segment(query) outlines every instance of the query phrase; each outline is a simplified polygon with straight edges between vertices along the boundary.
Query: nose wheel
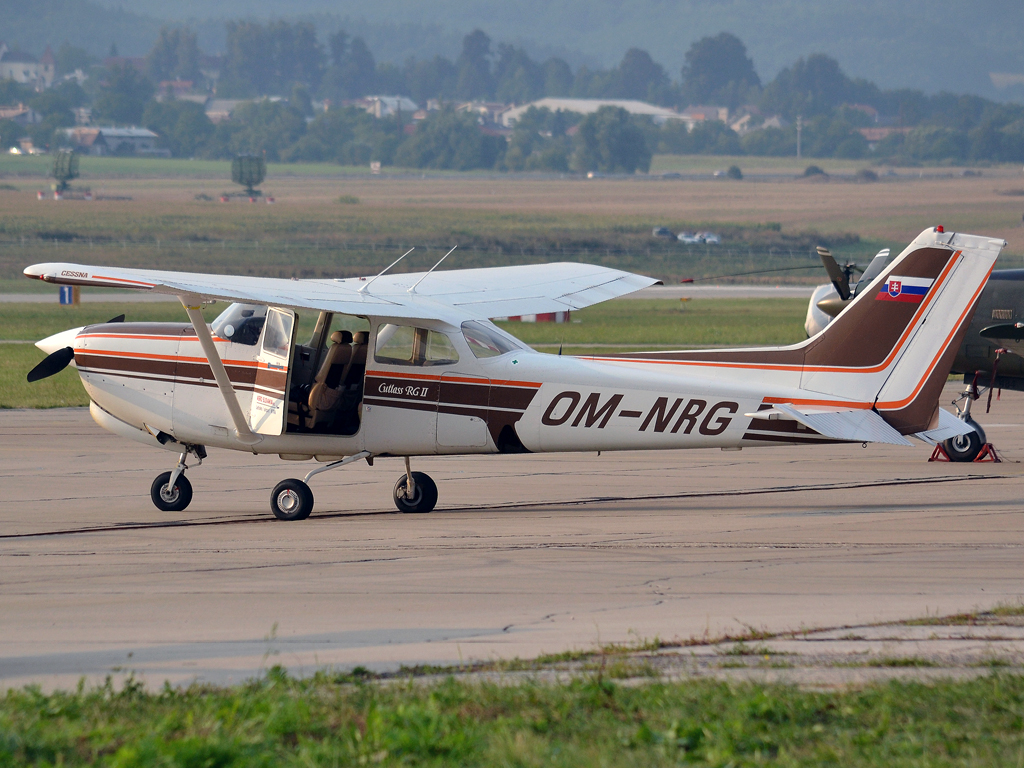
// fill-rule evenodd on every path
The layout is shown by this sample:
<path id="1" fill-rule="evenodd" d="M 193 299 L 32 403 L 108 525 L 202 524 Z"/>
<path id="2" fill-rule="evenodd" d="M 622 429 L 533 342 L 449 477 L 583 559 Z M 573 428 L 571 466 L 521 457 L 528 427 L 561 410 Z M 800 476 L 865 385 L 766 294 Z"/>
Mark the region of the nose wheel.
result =
<path id="1" fill-rule="evenodd" d="M 154 480 L 151 487 L 151 497 L 154 504 L 159 510 L 167 512 L 180 512 L 187 508 L 192 499 L 193 493 L 191 484 L 182 472 L 169 472 L 158 475 Z M 177 474 L 176 478 L 172 480 L 172 474 Z"/>
<path id="2" fill-rule="evenodd" d="M 151 498 L 154 504 L 159 510 L 167 512 L 180 512 L 187 508 L 192 499 L 193 493 L 192 486 L 184 474 L 187 468 L 186 459 L 190 453 L 195 455 L 200 465 L 206 457 L 206 450 L 203 445 L 184 445 L 175 468 L 171 471 L 162 473 L 155 478 L 151 486 Z"/>

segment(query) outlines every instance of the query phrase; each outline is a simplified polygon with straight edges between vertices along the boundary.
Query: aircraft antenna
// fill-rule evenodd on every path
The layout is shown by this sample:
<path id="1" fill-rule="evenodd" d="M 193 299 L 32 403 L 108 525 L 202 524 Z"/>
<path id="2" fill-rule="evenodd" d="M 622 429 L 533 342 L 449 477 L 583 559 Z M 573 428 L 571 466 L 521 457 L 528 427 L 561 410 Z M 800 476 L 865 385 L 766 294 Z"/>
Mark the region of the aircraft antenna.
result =
<path id="1" fill-rule="evenodd" d="M 376 279 L 384 274 L 412 252 L 416 248 L 414 247 L 386 267 L 369 281 L 357 290 L 361 293 L 366 292 L 369 287 Z"/>
<path id="2" fill-rule="evenodd" d="M 456 245 L 447 253 L 425 274 L 412 286 L 408 290 L 409 293 L 416 293 L 415 288 L 444 261 L 458 246 Z"/>

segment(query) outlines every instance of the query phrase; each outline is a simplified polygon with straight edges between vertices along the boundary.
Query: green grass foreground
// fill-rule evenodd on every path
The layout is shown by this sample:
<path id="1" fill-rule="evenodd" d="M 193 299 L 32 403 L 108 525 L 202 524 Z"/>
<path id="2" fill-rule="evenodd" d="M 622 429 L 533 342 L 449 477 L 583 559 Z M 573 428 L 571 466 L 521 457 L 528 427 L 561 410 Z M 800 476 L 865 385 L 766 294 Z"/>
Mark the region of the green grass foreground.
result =
<path id="1" fill-rule="evenodd" d="M 1018 766 L 1024 758 L 1024 677 L 994 674 L 967 682 L 893 682 L 831 692 L 814 692 L 783 685 L 738 684 L 704 680 L 624 686 L 592 676 L 561 684 L 534 683 L 502 684 L 449 679 L 438 682 L 366 681 L 357 676 L 322 673 L 299 681 L 275 667 L 262 679 L 229 689 L 197 686 L 150 693 L 130 680 L 120 692 L 111 686 L 45 694 L 33 687 L 9 692 L 0 701 L 0 765 L 203 766 L 345 766 L 349 765 L 516 766 L 656 766 L 681 764 L 723 766 Z"/>
<path id="2" fill-rule="evenodd" d="M 555 352 L 560 344 L 565 354 L 605 354 L 617 351 L 675 348 L 712 345 L 768 345 L 792 343 L 804 339 L 803 322 L 807 303 L 801 299 L 698 299 L 684 302 L 677 300 L 625 300 L 608 302 L 573 313 L 571 323 L 499 323 L 509 332 L 543 352 Z M 0 408 L 36 408 L 86 406 L 90 402 L 73 367 L 32 385 L 24 377 L 45 355 L 32 344 L 2 343 L 9 340 L 35 341 L 70 328 L 102 322 L 124 312 L 129 322 L 187 322 L 187 315 L 178 303 L 89 303 L 76 307 L 63 307 L 57 304 L 23 303 L 0 304 Z M 315 312 L 300 313 L 299 339 L 309 338 L 316 319 Z M 210 321 L 228 305 L 219 303 L 203 310 Z"/>

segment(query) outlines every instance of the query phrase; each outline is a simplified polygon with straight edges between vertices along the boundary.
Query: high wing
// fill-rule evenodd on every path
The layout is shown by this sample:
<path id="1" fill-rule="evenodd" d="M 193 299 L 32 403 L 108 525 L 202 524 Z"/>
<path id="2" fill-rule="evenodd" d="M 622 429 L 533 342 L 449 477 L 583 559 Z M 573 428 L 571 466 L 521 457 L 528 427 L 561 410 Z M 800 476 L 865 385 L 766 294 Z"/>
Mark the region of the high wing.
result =
<path id="1" fill-rule="evenodd" d="M 375 315 L 399 318 L 438 318 L 468 314 L 485 318 L 574 310 L 634 292 L 659 282 L 654 279 L 596 265 L 563 263 L 383 275 L 370 283 L 370 278 L 300 280 L 101 267 L 66 263 L 37 264 L 24 269 L 25 276 L 56 284 L 126 288 L 185 297 L 198 297 L 358 315 Z"/>

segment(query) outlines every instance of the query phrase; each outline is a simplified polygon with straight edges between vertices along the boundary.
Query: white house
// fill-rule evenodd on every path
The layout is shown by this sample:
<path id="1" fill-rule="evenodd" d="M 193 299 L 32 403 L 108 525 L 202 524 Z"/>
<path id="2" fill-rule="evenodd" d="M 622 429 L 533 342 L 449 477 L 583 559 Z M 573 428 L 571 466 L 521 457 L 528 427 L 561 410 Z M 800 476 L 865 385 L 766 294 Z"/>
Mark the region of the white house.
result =
<path id="1" fill-rule="evenodd" d="M 55 73 L 55 60 L 49 45 L 39 59 L 34 56 L 23 51 L 11 49 L 4 43 L 0 43 L 0 80 L 8 79 L 31 86 L 37 90 L 42 90 L 49 87 L 53 81 Z"/>
<path id="2" fill-rule="evenodd" d="M 662 124 L 668 120 L 683 119 L 682 115 L 674 110 L 634 100 L 600 99 L 584 99 L 548 97 L 504 111 L 500 116 L 502 124 L 507 127 L 512 127 L 524 113 L 532 107 L 540 109 L 546 108 L 553 112 L 559 111 L 576 113 L 586 115 L 593 113 L 606 106 L 623 108 L 630 114 L 650 117 L 657 124 Z"/>

